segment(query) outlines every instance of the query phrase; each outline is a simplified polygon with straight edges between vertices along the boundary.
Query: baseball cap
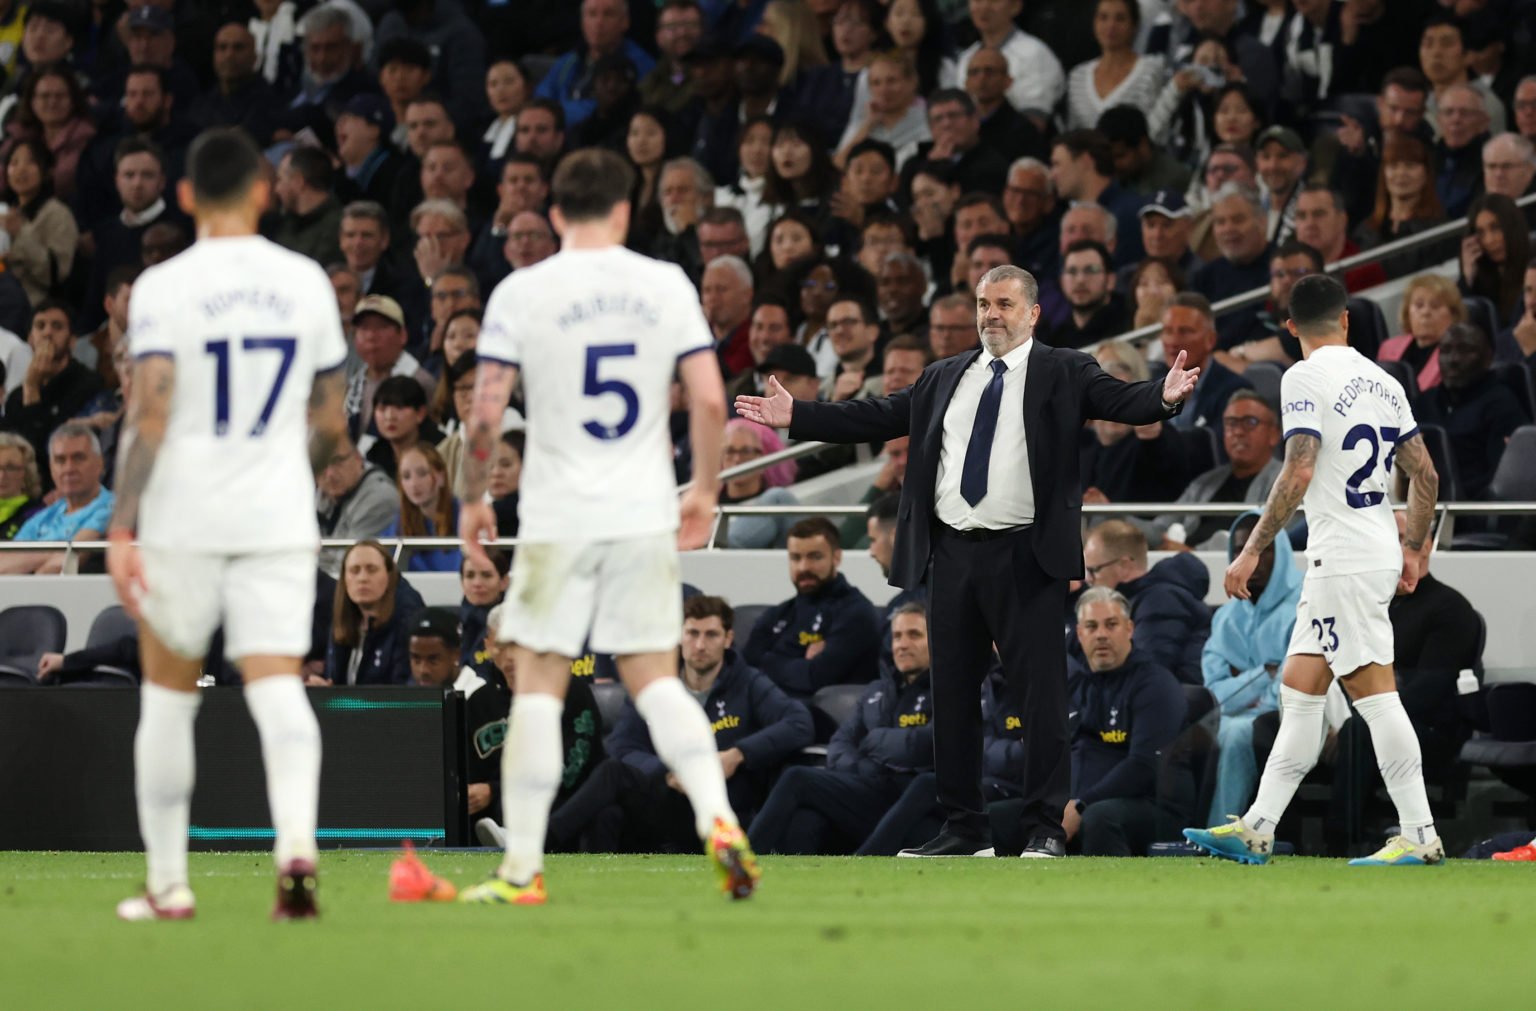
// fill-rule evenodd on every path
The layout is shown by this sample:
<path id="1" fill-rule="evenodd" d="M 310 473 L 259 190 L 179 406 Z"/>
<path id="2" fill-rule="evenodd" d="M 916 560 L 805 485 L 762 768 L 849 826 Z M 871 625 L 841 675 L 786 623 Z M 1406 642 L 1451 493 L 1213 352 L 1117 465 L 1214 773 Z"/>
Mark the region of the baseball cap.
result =
<path id="1" fill-rule="evenodd" d="M 136 8 L 129 13 L 126 24 L 129 31 L 140 29 L 161 33 L 168 33 L 173 31 L 174 27 L 171 15 L 163 9 L 151 5 L 147 5 Z"/>
<path id="2" fill-rule="evenodd" d="M 764 374 L 774 370 L 780 370 L 796 376 L 817 376 L 816 363 L 810 353 L 803 347 L 793 344 L 782 344 L 770 349 L 763 362 L 756 367 L 756 372 Z"/>
<path id="3" fill-rule="evenodd" d="M 461 635 L 457 618 L 442 608 L 426 608 L 411 622 L 410 637 L 433 638 L 456 644 L 460 641 Z"/>
<path id="4" fill-rule="evenodd" d="M 406 325 L 403 312 L 397 301 L 387 296 L 374 294 L 363 297 L 356 305 L 352 318 L 354 324 L 363 316 L 370 313 L 379 315 L 402 327 Z"/>
<path id="5" fill-rule="evenodd" d="M 785 62 L 785 54 L 778 42 L 768 36 L 760 34 L 753 34 L 735 48 L 733 56 L 737 58 L 756 57 L 776 66 L 782 66 Z"/>
<path id="6" fill-rule="evenodd" d="M 1139 216 L 1144 217 L 1150 214 L 1156 214 L 1175 219 L 1191 216 L 1192 212 L 1181 194 L 1174 190 L 1159 190 L 1152 195 L 1149 201 L 1140 208 Z"/>
<path id="7" fill-rule="evenodd" d="M 351 115 L 362 119 L 387 134 L 393 131 L 395 125 L 393 111 L 389 101 L 381 95 L 369 93 L 361 93 L 351 98 L 342 109 L 341 115 Z"/>
<path id="8" fill-rule="evenodd" d="M 1277 142 L 1293 153 L 1306 153 L 1306 147 L 1299 135 L 1293 130 L 1287 127 L 1277 125 L 1265 129 L 1258 137 L 1254 147 L 1256 151 L 1261 150 L 1268 142 Z"/>

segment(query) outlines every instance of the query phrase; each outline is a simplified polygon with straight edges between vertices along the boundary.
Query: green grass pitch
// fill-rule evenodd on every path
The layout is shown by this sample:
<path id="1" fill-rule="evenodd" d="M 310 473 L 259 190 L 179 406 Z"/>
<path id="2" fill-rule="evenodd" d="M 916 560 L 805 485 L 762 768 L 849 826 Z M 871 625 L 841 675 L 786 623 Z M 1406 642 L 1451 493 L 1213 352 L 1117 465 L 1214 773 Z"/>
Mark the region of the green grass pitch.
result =
<path id="1" fill-rule="evenodd" d="M 390 853 L 339 851 L 321 857 L 322 920 L 313 923 L 269 924 L 272 877 L 266 854 L 194 854 L 191 862 L 200 911 L 192 923 L 119 924 L 112 907 L 142 880 L 141 855 L 0 853 L 0 1007 L 14 1011 L 85 1008 L 322 1008 L 709 1009 L 968 1011 L 991 1008 L 1279 1008 L 1306 1009 L 1536 1007 L 1536 867 L 1456 862 L 1438 868 L 1350 869 L 1341 862 L 1295 858 L 1256 868 L 1196 859 L 911 861 L 873 858 L 765 858 L 763 887 L 751 901 L 733 904 L 719 896 L 703 858 L 556 856 L 548 861 L 549 905 L 541 908 L 393 905 L 385 897 Z M 423 855 L 433 870 L 462 886 L 481 878 L 497 860 L 489 853 L 433 852 Z"/>

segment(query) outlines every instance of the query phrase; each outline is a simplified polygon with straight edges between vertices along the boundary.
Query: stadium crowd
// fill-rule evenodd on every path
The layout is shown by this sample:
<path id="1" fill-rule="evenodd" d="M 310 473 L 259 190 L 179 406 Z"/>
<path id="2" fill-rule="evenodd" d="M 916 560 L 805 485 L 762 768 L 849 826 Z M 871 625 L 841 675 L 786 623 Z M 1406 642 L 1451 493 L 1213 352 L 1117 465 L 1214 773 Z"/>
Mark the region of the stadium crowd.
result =
<path id="1" fill-rule="evenodd" d="M 241 125 L 267 150 L 274 196 L 264 233 L 326 267 L 349 341 L 348 438 L 319 476 L 316 506 L 325 535 L 360 542 L 323 555 L 310 683 L 450 685 L 474 699 L 475 816 L 497 816 L 493 725 L 510 705 L 506 651 L 484 631 L 507 581 L 505 555 L 485 571 L 453 549 L 410 548 L 399 560 L 372 538 L 453 536 L 482 305 L 496 283 L 559 249 L 547 212 L 550 174 L 566 150 L 611 147 L 636 167 L 630 247 L 679 264 L 696 283 L 730 393 L 759 393 L 771 376 L 801 399 L 846 400 L 902 390 L 931 362 L 977 347 L 972 290 L 987 269 L 1013 262 L 1039 278 L 1042 342 L 1089 350 L 1116 377 L 1145 380 L 1182 352 L 1203 371 L 1192 399 L 1173 421 L 1137 428 L 1096 420 L 1080 434 L 1085 502 L 1167 502 L 1165 514 L 1107 519 L 1085 540 L 1086 589 L 1062 625 L 1075 679 L 1072 835 L 1083 853 L 1138 853 L 1176 827 L 1242 809 L 1273 734 L 1277 679 L 1300 586 L 1291 551 L 1305 544 L 1304 522 L 1272 548 L 1253 599 L 1207 608 L 1208 572 L 1188 549 L 1239 549 L 1254 522 L 1180 510 L 1194 503 L 1262 504 L 1279 470 L 1279 380 L 1301 350 L 1284 325 L 1291 286 L 1339 260 L 1447 222 L 1466 222 L 1458 236 L 1348 268 L 1352 344 L 1400 377 L 1433 441 L 1446 498 L 1495 499 L 1505 444 L 1536 408 L 1536 206 L 1515 203 L 1536 191 L 1536 76 L 1517 56 L 1536 47 L 1534 0 L 522 0 L 0 1 L 0 371 L 0 538 L 19 541 L 99 540 L 111 505 L 112 463 L 129 383 L 125 326 L 137 272 L 185 249 L 194 238 L 174 195 L 188 143 L 206 127 Z M 722 504 L 796 505 L 795 482 L 878 460 L 847 500 L 868 505 L 868 518 L 749 516 L 725 525 L 723 547 L 786 549 L 793 594 L 741 627 L 726 601 L 700 594 L 688 600 L 679 672 L 714 722 L 734 801 L 763 851 L 893 852 L 934 828 L 925 603 L 909 592 L 878 608 L 837 572 L 845 549 L 888 560 L 907 445 L 835 447 L 724 482 Z M 664 847 L 688 841 L 688 818 L 631 710 L 607 730 L 582 677 L 567 706 L 567 782 L 550 832 L 566 848 Z M 1432 578 L 1394 605 L 1401 672 L 1425 686 L 1403 696 L 1442 775 L 1469 729 L 1455 709 L 1454 672 L 1477 664 L 1464 597 Z M 999 679 L 989 680 L 987 779 L 1001 847 L 1018 774 L 1018 722 Z M 490 473 L 500 533 L 515 537 L 523 421 L 512 407 Z M 782 434 L 739 418 L 728 421 L 723 464 L 749 463 L 784 446 Z M 409 573 L 460 571 L 465 599 L 457 615 L 424 608 Z M 1218 771 L 1178 746 L 1203 704 L 1221 710 Z M 0 572 L 59 572 L 62 553 L 0 553 Z M 1536 522 L 1482 530 L 1484 546 L 1536 548 Z M 1398 319 L 1384 319 L 1369 289 L 1406 278 Z M 678 396 L 673 427 L 678 474 L 688 474 L 687 413 Z M 1213 302 L 1267 287 L 1261 304 L 1217 314 Z M 1162 328 L 1148 344 L 1103 341 L 1147 324 Z M 588 655 L 575 672 L 605 681 L 609 660 Z M 800 756 L 824 742 L 824 769 Z M 79 659 L 49 655 L 45 675 Z"/>

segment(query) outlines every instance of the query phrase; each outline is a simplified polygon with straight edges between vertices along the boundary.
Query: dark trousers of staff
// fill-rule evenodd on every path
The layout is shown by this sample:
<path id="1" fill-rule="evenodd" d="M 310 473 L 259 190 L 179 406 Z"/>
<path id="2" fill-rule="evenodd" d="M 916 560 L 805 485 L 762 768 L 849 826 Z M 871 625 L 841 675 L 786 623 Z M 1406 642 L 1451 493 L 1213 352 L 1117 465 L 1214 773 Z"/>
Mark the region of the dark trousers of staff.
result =
<path id="1" fill-rule="evenodd" d="M 995 642 L 1016 711 L 1021 714 L 1026 757 L 1021 779 L 1023 788 L 1022 837 L 1065 839 L 1060 820 L 1071 787 L 1064 625 L 1066 583 L 1041 571 L 1032 548 L 1033 528 L 1023 527 L 1002 531 L 957 531 L 941 524 L 935 526 L 930 574 L 930 642 L 933 664 L 935 773 L 938 797 L 951 832 L 970 838 L 991 838 L 982 790 L 983 738 L 980 692 Z"/>

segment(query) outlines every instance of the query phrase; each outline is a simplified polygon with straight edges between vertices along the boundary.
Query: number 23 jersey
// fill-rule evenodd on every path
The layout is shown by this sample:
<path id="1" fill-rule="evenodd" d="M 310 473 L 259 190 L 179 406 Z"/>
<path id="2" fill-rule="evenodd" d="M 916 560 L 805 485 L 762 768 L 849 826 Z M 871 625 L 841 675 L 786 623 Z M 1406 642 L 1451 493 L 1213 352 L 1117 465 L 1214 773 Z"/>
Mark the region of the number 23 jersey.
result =
<path id="1" fill-rule="evenodd" d="M 144 496 L 138 534 L 142 543 L 158 547 L 229 554 L 315 547 L 319 539 L 308 439 L 308 408 L 315 374 L 344 366 L 347 352 L 333 290 L 323 270 L 313 261 L 257 236 L 202 239 L 185 252 L 145 271 L 132 288 L 128 336 L 132 356 L 166 355 L 175 362 L 175 384 L 166 434 Z"/>
<path id="2" fill-rule="evenodd" d="M 1281 387 L 1284 439 L 1300 434 L 1313 435 L 1321 441 L 1313 475 L 1303 501 L 1308 526 L 1307 571 L 1319 575 L 1336 575 L 1402 568 L 1402 556 L 1389 495 L 1396 445 L 1419 432 L 1406 395 L 1396 380 L 1352 347 L 1327 345 L 1285 371 Z"/>
<path id="3" fill-rule="evenodd" d="M 533 541 L 602 541 L 665 533 L 678 528 L 678 509 L 669 426 L 671 383 L 680 358 L 713 349 L 713 336 L 700 310 L 698 293 L 678 266 L 644 257 L 621 247 L 567 250 L 510 275 L 491 293 L 477 347 L 478 356 L 519 367 L 526 401 L 527 445 L 519 489 L 520 536 Z"/>

